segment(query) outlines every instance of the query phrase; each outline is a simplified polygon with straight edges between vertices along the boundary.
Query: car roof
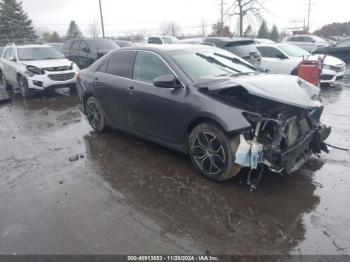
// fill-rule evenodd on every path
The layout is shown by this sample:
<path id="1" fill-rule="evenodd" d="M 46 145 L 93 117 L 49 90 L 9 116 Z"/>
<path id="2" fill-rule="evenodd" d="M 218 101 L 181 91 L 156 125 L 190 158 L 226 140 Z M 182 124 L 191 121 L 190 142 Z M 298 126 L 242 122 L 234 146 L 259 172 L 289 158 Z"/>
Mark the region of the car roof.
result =
<path id="1" fill-rule="evenodd" d="M 257 47 L 262 46 L 278 47 L 282 46 L 291 45 L 293 44 L 285 43 L 262 43 L 260 44 L 256 44 Z"/>
<path id="2" fill-rule="evenodd" d="M 156 36 L 150 36 L 147 38 L 156 37 L 157 38 L 168 37 L 177 38 L 174 36 L 168 35 L 158 36 L 154 35 Z"/>
<path id="3" fill-rule="evenodd" d="M 141 50 L 159 52 L 179 51 L 184 50 L 203 49 L 213 48 L 214 47 L 203 45 L 202 45 L 182 44 L 173 44 L 169 45 L 145 45 L 141 46 L 125 47 L 122 49 L 117 49 L 121 51 L 130 50 Z"/>
<path id="4" fill-rule="evenodd" d="M 179 42 L 181 42 L 184 41 L 182 42 L 189 41 L 202 41 L 205 39 L 202 37 L 197 37 L 195 38 L 190 38 L 180 39 Z"/>
<path id="5" fill-rule="evenodd" d="M 74 38 L 66 40 L 66 42 L 73 41 L 78 41 L 85 40 L 83 41 L 96 40 L 109 40 L 113 41 L 112 39 L 99 37 L 93 38 L 87 38 L 81 37 L 83 38 Z"/>
<path id="6" fill-rule="evenodd" d="M 43 47 L 52 47 L 46 44 L 31 44 L 29 45 L 12 45 L 7 47 L 11 47 L 24 48 L 28 48 Z"/>
<path id="7" fill-rule="evenodd" d="M 249 38 L 239 37 L 230 38 L 228 37 L 208 37 L 204 39 L 207 40 L 212 40 L 225 43 L 228 42 L 234 42 L 247 41 L 251 41 L 253 42 L 254 40 Z"/>

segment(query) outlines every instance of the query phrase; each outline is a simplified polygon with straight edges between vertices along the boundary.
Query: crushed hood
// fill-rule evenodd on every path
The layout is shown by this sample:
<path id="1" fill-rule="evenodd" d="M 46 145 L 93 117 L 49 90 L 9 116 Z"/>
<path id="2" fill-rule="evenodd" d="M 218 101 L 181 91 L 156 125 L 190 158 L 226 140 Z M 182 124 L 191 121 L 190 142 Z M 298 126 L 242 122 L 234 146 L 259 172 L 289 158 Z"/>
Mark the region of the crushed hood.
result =
<path id="1" fill-rule="evenodd" d="M 40 68 L 58 67 L 65 66 L 69 66 L 73 63 L 67 59 L 53 59 L 51 60 L 38 60 L 22 61 L 22 64 L 27 65 L 34 66 Z"/>
<path id="2" fill-rule="evenodd" d="M 250 94 L 277 102 L 297 107 L 308 109 L 318 108 L 322 105 L 317 99 L 319 96 L 319 88 L 306 82 L 298 77 L 294 76 L 271 74 L 257 74 L 259 75 L 254 75 L 226 77 L 219 77 L 203 78 L 196 83 L 195 86 L 200 89 L 204 88 L 210 91 L 238 87 L 242 87 Z"/>

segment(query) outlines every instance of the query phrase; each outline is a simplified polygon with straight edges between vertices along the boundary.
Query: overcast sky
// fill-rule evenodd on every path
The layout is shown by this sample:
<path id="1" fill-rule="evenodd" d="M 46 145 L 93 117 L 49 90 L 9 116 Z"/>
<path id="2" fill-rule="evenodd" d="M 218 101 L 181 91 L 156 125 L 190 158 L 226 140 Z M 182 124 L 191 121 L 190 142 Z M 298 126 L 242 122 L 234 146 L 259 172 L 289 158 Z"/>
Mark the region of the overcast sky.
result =
<path id="1" fill-rule="evenodd" d="M 127 0 L 123 1 L 119 0 L 102 0 L 106 31 L 108 35 L 114 36 L 141 31 L 145 31 L 149 34 L 158 32 L 162 23 L 166 22 L 175 21 L 185 34 L 193 33 L 201 31 L 200 25 L 203 22 L 208 25 L 206 32 L 210 32 L 210 25 L 216 22 L 219 17 L 219 0 Z M 84 33 L 88 33 L 88 27 L 94 20 L 99 22 L 99 9 L 98 0 L 23 0 L 24 8 L 34 22 L 35 26 L 41 30 L 56 30 L 61 34 L 65 34 L 70 20 L 74 19 L 78 24 Z M 302 25 L 303 18 L 306 18 L 306 13 L 308 0 L 265 0 L 265 10 L 262 14 L 270 26 L 275 23 L 280 29 L 295 26 Z M 322 25 L 333 22 L 342 22 L 350 20 L 350 14 L 349 10 L 350 6 L 349 0 L 313 0 L 311 19 L 311 30 L 319 29 Z M 235 19 L 231 19 L 226 18 L 226 21 L 235 32 L 236 24 Z M 227 8 L 235 0 L 225 0 Z M 254 21 L 246 21 L 245 26 L 249 23 Z"/>

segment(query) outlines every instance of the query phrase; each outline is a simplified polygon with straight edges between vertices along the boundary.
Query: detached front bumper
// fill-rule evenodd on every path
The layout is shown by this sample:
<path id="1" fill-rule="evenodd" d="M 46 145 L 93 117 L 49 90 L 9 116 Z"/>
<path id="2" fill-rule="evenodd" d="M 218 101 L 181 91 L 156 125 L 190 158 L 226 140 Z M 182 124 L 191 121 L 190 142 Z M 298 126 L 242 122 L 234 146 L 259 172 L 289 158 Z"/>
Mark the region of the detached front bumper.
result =
<path id="1" fill-rule="evenodd" d="M 67 71 L 57 72 L 53 73 L 51 72 L 44 75 L 40 75 L 26 76 L 28 81 L 28 87 L 35 90 L 42 91 L 46 90 L 50 88 L 69 86 L 74 84 L 76 83 L 76 79 L 77 71 L 71 70 Z"/>

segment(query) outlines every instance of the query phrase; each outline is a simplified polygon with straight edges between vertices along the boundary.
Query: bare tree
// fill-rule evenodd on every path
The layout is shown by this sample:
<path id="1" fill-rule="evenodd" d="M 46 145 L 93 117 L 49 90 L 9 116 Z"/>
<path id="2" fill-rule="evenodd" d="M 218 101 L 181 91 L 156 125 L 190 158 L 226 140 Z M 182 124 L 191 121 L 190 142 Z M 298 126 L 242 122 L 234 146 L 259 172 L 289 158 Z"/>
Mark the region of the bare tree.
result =
<path id="1" fill-rule="evenodd" d="M 175 36 L 179 34 L 181 30 L 179 26 L 174 22 L 169 22 L 171 23 L 162 23 L 160 31 L 161 31 L 161 35 L 170 35 Z"/>
<path id="2" fill-rule="evenodd" d="M 88 31 L 90 36 L 94 38 L 95 38 L 99 37 L 100 33 L 100 29 L 98 21 L 95 19 L 92 21 L 91 21 L 88 27 Z"/>
<path id="3" fill-rule="evenodd" d="M 260 15 L 262 8 L 263 10 L 263 3 L 259 0 L 234 0 L 234 2 L 229 8 L 227 12 L 229 16 L 237 16 L 239 21 L 239 35 L 243 37 L 244 31 L 244 19 L 249 16 L 255 17 L 256 19 L 261 20 L 262 20 L 261 13 Z"/>

